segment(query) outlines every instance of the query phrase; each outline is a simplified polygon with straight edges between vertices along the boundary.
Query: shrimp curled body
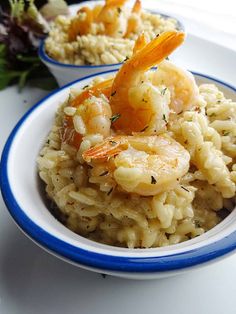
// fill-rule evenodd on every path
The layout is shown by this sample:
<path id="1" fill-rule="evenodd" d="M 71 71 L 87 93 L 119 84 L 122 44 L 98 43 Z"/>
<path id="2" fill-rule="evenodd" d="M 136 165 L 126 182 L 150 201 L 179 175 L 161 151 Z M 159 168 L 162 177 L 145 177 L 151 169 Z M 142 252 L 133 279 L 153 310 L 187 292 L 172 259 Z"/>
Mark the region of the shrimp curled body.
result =
<path id="1" fill-rule="evenodd" d="M 186 174 L 189 168 L 190 154 L 180 144 L 166 134 L 162 135 L 156 136 L 116 136 L 108 138 L 103 142 L 84 152 L 83 157 L 86 162 L 97 161 L 97 162 L 106 160 L 111 164 L 112 174 L 116 182 L 121 188 L 127 192 L 131 192 L 146 196 L 153 195 L 172 189 L 183 175 Z"/>
<path id="2" fill-rule="evenodd" d="M 145 43 L 143 36 L 141 38 L 141 44 L 137 41 L 136 49 L 138 50 L 132 57 L 123 64 L 113 81 L 110 103 L 113 114 L 119 114 L 122 116 L 113 125 L 115 129 L 123 132 L 126 134 L 131 134 L 134 132 L 139 132 L 148 126 L 149 126 L 153 119 L 158 120 L 160 119 L 156 116 L 158 106 L 167 108 L 164 110 L 159 110 L 158 116 L 164 117 L 163 121 L 168 117 L 168 105 L 170 100 L 168 96 L 168 91 L 166 87 L 166 93 L 160 93 L 153 84 L 145 79 L 144 75 L 149 69 L 162 61 L 182 43 L 184 39 L 184 33 L 171 31 L 162 34 L 158 37 L 142 48 Z M 132 117 L 133 119 L 132 123 L 129 122 Z M 158 102 L 154 100 L 158 98 Z M 163 105 L 159 106 L 160 102 Z M 140 95 L 137 97 L 134 95 Z"/>
<path id="3" fill-rule="evenodd" d="M 194 78 L 191 72 L 185 70 L 166 60 L 158 66 L 158 70 L 154 72 L 153 80 L 153 84 L 157 86 L 163 84 L 170 90 L 171 96 L 170 108 L 178 114 L 182 111 L 185 111 L 193 107 L 198 103 L 199 97 L 199 90 Z"/>

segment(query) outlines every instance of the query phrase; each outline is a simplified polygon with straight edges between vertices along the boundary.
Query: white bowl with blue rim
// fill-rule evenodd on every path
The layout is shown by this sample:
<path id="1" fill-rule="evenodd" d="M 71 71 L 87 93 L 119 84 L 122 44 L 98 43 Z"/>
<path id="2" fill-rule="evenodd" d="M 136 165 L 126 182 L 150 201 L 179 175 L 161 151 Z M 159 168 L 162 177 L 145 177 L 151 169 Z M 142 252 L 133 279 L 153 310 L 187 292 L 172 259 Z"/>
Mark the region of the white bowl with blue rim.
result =
<path id="1" fill-rule="evenodd" d="M 47 66 L 49 70 L 55 78 L 60 86 L 62 86 L 77 79 L 90 75 L 106 71 L 118 69 L 122 63 L 109 64 L 95 65 L 82 65 L 66 64 L 55 60 L 48 55 L 45 49 L 45 39 L 41 41 L 38 52 L 40 60 Z M 69 6 L 70 14 L 75 15 L 79 8 L 83 6 L 87 6 L 92 7 L 96 4 L 104 2 L 102 1 L 86 1 L 79 4 Z M 178 29 L 184 31 L 184 27 L 181 21 L 178 20 L 175 17 L 164 14 L 157 12 L 152 11 L 152 12 L 160 15 L 165 18 L 175 18 L 177 21 Z"/>
<path id="2" fill-rule="evenodd" d="M 109 71 L 96 75 L 92 75 L 69 84 L 50 94 L 30 109 L 17 124 L 8 139 L 2 155 L 0 173 L 0 182 L 3 198 L 12 217 L 23 232 L 37 244 L 54 255 L 74 265 L 93 271 L 116 276 L 137 279 L 149 279 L 165 277 L 178 274 L 195 269 L 221 259 L 233 252 L 236 248 L 236 209 L 213 229 L 198 237 L 175 245 L 158 248 L 144 249 L 132 249 L 116 247 L 98 243 L 78 235 L 67 228 L 52 215 L 44 200 L 45 195 L 38 177 L 36 159 L 52 126 L 57 108 L 68 96 L 71 88 L 80 88 L 88 84 L 97 76 L 107 77 L 116 71 Z M 216 79 L 200 74 L 194 73 L 197 83 L 214 83 L 225 93 L 226 97 L 236 99 L 236 89 L 229 85 Z"/>

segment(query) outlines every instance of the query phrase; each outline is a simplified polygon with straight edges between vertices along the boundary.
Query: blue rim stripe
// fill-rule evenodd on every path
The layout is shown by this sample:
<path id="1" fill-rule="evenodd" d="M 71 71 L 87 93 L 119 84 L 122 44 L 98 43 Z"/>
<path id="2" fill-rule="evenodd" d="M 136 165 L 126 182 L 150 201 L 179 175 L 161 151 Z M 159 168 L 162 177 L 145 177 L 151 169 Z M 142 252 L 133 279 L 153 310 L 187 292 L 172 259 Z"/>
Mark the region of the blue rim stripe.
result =
<path id="1" fill-rule="evenodd" d="M 63 90 L 72 85 L 83 80 L 108 73 L 114 72 L 117 70 L 112 70 L 88 76 L 82 79 L 77 80 L 51 93 L 36 104 L 21 118 L 11 133 L 5 145 L 2 155 L 0 167 L 0 184 L 4 200 L 12 217 L 24 232 L 43 247 L 50 250 L 60 256 L 79 264 L 104 270 L 145 273 L 146 272 L 158 272 L 170 271 L 190 267 L 207 262 L 224 255 L 236 249 L 236 231 L 222 239 L 206 246 L 186 252 L 158 257 L 130 257 L 126 256 L 120 257 L 91 252 L 69 244 L 57 238 L 41 228 L 32 221 L 24 212 L 17 202 L 12 192 L 9 181 L 7 169 L 10 149 L 19 129 L 31 113 L 38 107 L 42 105 L 49 98 L 59 91 Z M 194 72 L 192 73 L 205 78 L 213 80 L 231 89 L 236 93 L 236 90 L 233 86 L 214 78 Z"/>

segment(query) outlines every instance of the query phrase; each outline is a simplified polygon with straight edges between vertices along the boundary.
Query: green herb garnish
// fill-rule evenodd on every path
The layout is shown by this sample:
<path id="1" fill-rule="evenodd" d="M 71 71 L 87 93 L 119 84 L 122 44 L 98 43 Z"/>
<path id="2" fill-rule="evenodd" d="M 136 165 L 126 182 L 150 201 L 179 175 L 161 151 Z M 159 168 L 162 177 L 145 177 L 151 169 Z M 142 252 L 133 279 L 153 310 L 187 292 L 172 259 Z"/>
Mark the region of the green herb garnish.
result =
<path id="1" fill-rule="evenodd" d="M 188 189 L 183 186 L 181 186 L 181 188 L 188 192 L 190 192 Z"/>
<path id="2" fill-rule="evenodd" d="M 224 136 L 226 136 L 230 134 L 230 131 L 224 130 L 222 132 L 223 137 Z"/>
<path id="3" fill-rule="evenodd" d="M 209 115 L 207 116 L 210 117 L 215 117 L 216 115 L 214 112 Z"/>
<path id="4" fill-rule="evenodd" d="M 117 142 L 110 140 L 109 143 L 113 146 L 117 145 Z"/>
<path id="5" fill-rule="evenodd" d="M 165 88 L 161 91 L 161 95 L 165 95 L 165 93 L 167 89 L 167 87 Z"/>
<path id="6" fill-rule="evenodd" d="M 163 114 L 163 121 L 164 119 L 165 123 L 169 123 L 168 122 L 166 118 L 165 114 Z"/>
<path id="7" fill-rule="evenodd" d="M 103 176 L 107 175 L 109 172 L 107 171 L 105 171 L 99 175 L 100 177 Z"/>
<path id="8" fill-rule="evenodd" d="M 156 184 L 157 182 L 157 180 L 153 177 L 155 176 L 151 176 L 151 184 Z"/>
<path id="9" fill-rule="evenodd" d="M 112 123 L 113 123 L 118 120 L 121 116 L 121 113 L 120 115 L 119 113 L 114 115 L 110 118 L 111 122 Z"/>
<path id="10" fill-rule="evenodd" d="M 85 89 L 89 87 L 89 85 L 85 85 L 82 89 L 84 90 Z"/>
<path id="11" fill-rule="evenodd" d="M 108 192 L 107 194 L 108 196 L 112 193 L 113 189 L 113 186 Z"/>
<path id="12" fill-rule="evenodd" d="M 199 220 L 195 220 L 195 224 L 196 228 L 201 228 L 201 225 Z"/>
<path id="13" fill-rule="evenodd" d="M 148 125 L 144 127 L 140 132 L 144 132 L 149 126 Z"/>

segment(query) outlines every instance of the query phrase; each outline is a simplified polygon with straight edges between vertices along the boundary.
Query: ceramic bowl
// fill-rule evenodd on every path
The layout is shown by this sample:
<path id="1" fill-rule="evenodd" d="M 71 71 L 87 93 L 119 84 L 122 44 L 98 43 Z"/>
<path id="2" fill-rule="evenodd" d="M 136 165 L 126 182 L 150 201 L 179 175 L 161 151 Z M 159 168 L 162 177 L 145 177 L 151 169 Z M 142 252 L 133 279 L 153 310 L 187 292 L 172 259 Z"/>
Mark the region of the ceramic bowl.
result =
<path id="1" fill-rule="evenodd" d="M 41 247 L 62 259 L 83 268 L 102 273 L 122 277 L 140 279 L 160 278 L 185 272 L 210 263 L 224 257 L 236 248 L 236 210 L 215 227 L 204 234 L 191 240 L 171 246 L 147 249 L 131 249 L 115 247 L 102 244 L 89 240 L 71 231 L 59 222 L 50 212 L 45 203 L 43 194 L 37 173 L 36 159 L 53 123 L 55 113 L 58 107 L 68 96 L 71 87 L 76 88 L 89 84 L 97 76 L 106 77 L 115 71 L 110 71 L 96 75 L 92 75 L 74 82 L 52 93 L 38 103 L 28 111 L 18 123 L 7 140 L 2 156 L 0 181 L 3 197 L 11 215 L 22 231 Z M 227 97 L 236 99 L 236 89 L 229 85 L 218 80 L 200 74 L 194 73 L 198 83 L 213 83 L 220 87 Z"/>
<path id="2" fill-rule="evenodd" d="M 53 59 L 46 53 L 45 48 L 45 41 L 43 40 L 40 45 L 38 53 L 41 60 L 48 68 L 57 81 L 60 87 L 77 79 L 82 78 L 88 75 L 95 74 L 106 71 L 118 69 L 122 63 L 109 64 L 97 65 L 81 65 L 65 64 L 57 61 Z M 92 7 L 99 2 L 103 1 L 86 1 L 79 4 L 70 6 L 70 14 L 75 15 L 78 9 L 84 5 Z M 184 31 L 184 27 L 182 23 L 178 19 L 178 29 Z M 159 14 L 166 18 L 170 17 L 168 15 L 153 11 L 153 13 Z"/>

